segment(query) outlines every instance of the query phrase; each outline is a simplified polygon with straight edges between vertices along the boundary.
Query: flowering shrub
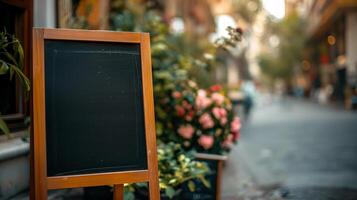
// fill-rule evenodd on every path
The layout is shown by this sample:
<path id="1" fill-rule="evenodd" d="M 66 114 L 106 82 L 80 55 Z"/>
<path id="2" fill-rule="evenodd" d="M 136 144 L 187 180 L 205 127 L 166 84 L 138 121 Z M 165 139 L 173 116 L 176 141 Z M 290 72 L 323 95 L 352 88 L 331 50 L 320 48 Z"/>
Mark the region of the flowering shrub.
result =
<path id="1" fill-rule="evenodd" d="M 208 180 L 206 180 L 205 175 L 210 171 L 206 163 L 194 160 L 193 152 L 187 152 L 182 149 L 181 145 L 170 142 L 166 144 L 160 143 L 158 146 L 159 178 L 159 182 L 160 190 L 163 194 L 171 199 L 176 196 L 181 192 L 180 185 L 187 182 L 189 189 L 191 192 L 195 191 L 195 183 L 191 180 L 197 179 L 203 184 L 207 187 L 210 187 L 210 184 Z M 147 183 L 137 183 L 127 186 L 127 190 L 134 192 L 147 191 Z"/>
<path id="2" fill-rule="evenodd" d="M 172 91 L 170 96 L 165 99 L 166 104 L 162 104 L 162 113 L 164 114 L 164 118 L 157 118 L 157 125 L 159 130 L 159 139 L 165 142 L 174 141 L 181 143 L 187 149 L 193 149 L 199 152 L 219 154 L 223 154 L 229 151 L 232 146 L 239 138 L 240 126 L 241 126 L 239 118 L 235 117 L 233 112 L 231 103 L 229 99 L 225 97 L 222 89 L 219 85 L 215 85 L 207 90 L 199 89 L 194 82 L 190 81 L 186 84 L 182 84 Z"/>
<path id="3" fill-rule="evenodd" d="M 117 1 L 121 4 L 112 10 L 112 29 L 119 31 L 141 31 L 150 33 L 153 76 L 153 85 L 155 105 L 156 129 L 158 144 L 165 144 L 165 151 L 160 150 L 161 146 L 158 147 L 160 182 L 160 188 L 169 196 L 173 196 L 177 186 L 186 181 L 192 190 L 194 184 L 189 180 L 196 178 L 202 179 L 203 171 L 198 169 L 203 167 L 191 159 L 181 159 L 189 154 L 190 150 L 208 153 L 223 154 L 229 151 L 239 137 L 240 124 L 239 119 L 234 117 L 230 101 L 224 95 L 222 88 L 216 85 L 207 90 L 200 89 L 192 79 L 196 80 L 202 85 L 211 85 L 207 78 L 208 71 L 215 66 L 216 60 L 215 56 L 218 48 L 226 49 L 225 46 L 233 46 L 240 38 L 241 32 L 237 29 L 229 29 L 229 38 L 217 41 L 216 46 L 210 43 L 201 47 L 197 41 L 188 44 L 185 35 L 172 34 L 169 30 L 169 26 L 164 21 L 155 11 L 135 12 L 139 5 L 132 6 L 126 5 L 128 1 Z M 176 145 L 186 149 L 181 154 L 169 152 L 177 152 Z M 176 168 L 175 165 L 188 166 L 188 168 Z M 186 173 L 175 173 L 174 169 L 180 171 Z M 197 172 L 201 172 L 197 177 Z"/>

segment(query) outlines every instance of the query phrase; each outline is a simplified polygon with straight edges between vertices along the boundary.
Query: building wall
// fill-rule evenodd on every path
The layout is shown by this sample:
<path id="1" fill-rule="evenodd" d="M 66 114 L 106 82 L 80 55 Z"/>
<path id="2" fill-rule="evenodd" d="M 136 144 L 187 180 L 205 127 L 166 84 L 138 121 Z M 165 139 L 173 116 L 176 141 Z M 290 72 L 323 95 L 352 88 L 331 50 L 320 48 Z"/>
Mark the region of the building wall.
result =
<path id="1" fill-rule="evenodd" d="M 34 0 L 34 27 L 38 27 L 55 28 L 56 26 L 56 0 Z"/>
<path id="2" fill-rule="evenodd" d="M 346 18 L 346 59 L 348 74 L 348 82 L 351 84 L 357 84 L 357 44 L 356 40 L 357 32 L 357 11 L 355 11 L 347 13 Z"/>

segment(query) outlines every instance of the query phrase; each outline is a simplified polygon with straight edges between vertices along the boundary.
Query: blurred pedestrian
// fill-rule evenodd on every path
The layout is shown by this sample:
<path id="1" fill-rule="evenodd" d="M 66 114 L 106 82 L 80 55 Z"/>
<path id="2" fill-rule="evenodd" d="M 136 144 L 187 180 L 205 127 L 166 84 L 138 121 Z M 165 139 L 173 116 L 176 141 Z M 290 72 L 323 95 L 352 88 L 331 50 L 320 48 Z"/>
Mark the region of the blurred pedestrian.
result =
<path id="1" fill-rule="evenodd" d="M 242 91 L 244 94 L 243 107 L 244 115 L 244 119 L 247 121 L 251 113 L 251 111 L 254 105 L 255 87 L 253 81 L 244 81 L 242 85 Z"/>

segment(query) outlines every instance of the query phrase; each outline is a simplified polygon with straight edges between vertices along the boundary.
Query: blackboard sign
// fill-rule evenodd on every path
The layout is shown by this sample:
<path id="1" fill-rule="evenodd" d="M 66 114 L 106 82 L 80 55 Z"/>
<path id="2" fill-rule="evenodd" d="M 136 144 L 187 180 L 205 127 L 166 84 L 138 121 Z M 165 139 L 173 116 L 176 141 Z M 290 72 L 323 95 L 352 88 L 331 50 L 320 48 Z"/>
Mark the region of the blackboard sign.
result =
<path id="1" fill-rule="evenodd" d="M 140 51 L 140 46 L 136 44 L 118 43 L 109 43 L 45 40 L 45 53 L 46 133 L 47 161 L 47 176 L 132 170 L 147 169 L 147 164 L 143 108 Z"/>
<path id="2" fill-rule="evenodd" d="M 35 185 L 36 200 L 47 198 L 47 194 L 43 195 L 47 189 L 54 189 L 106 185 L 114 185 L 135 182 L 149 182 L 150 188 L 158 194 L 158 183 L 153 101 L 149 38 L 149 34 L 96 31 L 45 29 L 35 29 L 34 32 L 33 109 L 33 174 Z"/>

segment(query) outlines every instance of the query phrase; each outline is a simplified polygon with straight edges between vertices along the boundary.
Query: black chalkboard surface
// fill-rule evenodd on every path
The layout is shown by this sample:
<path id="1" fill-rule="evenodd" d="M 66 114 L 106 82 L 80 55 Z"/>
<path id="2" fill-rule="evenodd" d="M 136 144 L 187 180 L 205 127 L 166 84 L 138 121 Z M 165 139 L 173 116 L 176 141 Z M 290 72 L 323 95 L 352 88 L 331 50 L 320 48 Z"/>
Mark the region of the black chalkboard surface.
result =
<path id="1" fill-rule="evenodd" d="M 45 93 L 46 123 L 47 177 L 55 176 L 84 174 L 147 169 L 147 160 L 143 101 L 140 50 L 140 44 L 131 43 L 91 42 L 56 40 L 44 40 L 45 62 Z"/>

